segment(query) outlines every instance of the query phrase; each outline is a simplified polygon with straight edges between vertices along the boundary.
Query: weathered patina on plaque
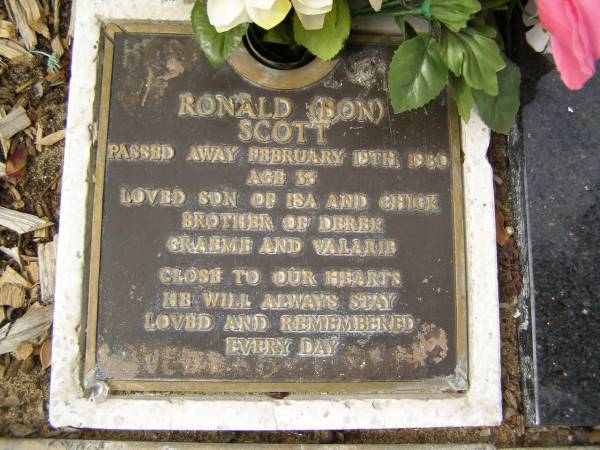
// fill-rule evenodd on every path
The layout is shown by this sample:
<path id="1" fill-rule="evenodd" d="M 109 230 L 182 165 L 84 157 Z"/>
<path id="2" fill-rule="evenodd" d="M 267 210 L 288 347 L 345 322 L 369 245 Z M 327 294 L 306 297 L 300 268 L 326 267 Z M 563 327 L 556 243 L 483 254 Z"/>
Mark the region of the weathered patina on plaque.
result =
<path id="1" fill-rule="evenodd" d="M 115 389 L 140 390 L 352 390 L 426 388 L 453 391 L 466 389 L 466 344 L 464 264 L 458 120 L 444 93 L 427 108 L 398 115 L 392 114 L 386 89 L 386 67 L 396 47 L 371 40 L 352 40 L 335 63 L 314 62 L 290 73 L 260 67 L 243 49 L 230 63 L 215 69 L 204 59 L 188 30 L 170 26 L 131 25 L 107 28 L 99 120 L 99 138 L 91 258 L 86 368 Z"/>

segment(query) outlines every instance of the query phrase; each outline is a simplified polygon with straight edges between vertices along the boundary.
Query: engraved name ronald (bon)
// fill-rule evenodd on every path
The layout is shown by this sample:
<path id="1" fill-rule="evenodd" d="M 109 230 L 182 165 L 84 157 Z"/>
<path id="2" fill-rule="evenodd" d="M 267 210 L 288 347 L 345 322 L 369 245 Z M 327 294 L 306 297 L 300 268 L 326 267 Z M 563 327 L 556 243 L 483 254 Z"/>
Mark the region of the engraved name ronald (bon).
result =
<path id="1" fill-rule="evenodd" d="M 145 332 L 218 333 L 222 338 L 222 355 L 241 357 L 271 357 L 295 355 L 306 357 L 334 357 L 345 339 L 376 334 L 402 335 L 414 332 L 418 318 L 399 309 L 403 272 L 411 267 L 396 268 L 393 259 L 403 251 L 397 236 L 388 235 L 389 223 L 407 215 L 434 216 L 448 209 L 437 192 L 419 192 L 391 187 L 374 195 L 360 189 L 319 191 L 321 171 L 348 167 L 365 171 L 421 171 L 431 174 L 451 168 L 447 153 L 393 148 L 339 148 L 328 135 L 334 124 L 366 123 L 377 127 L 387 115 L 387 105 L 382 98 L 340 98 L 315 96 L 305 104 L 304 116 L 299 117 L 300 108 L 290 98 L 181 92 L 178 98 L 176 117 L 188 120 L 226 120 L 238 123 L 236 142 L 222 143 L 199 142 L 183 149 L 166 142 L 108 142 L 106 155 L 109 163 L 128 164 L 137 163 L 170 164 L 177 160 L 191 166 L 209 165 L 216 171 L 239 164 L 247 168 L 243 185 L 205 186 L 193 192 L 176 185 L 120 185 L 117 203 L 122 208 L 162 208 L 178 217 L 178 229 L 159 237 L 169 255 L 213 255 L 230 259 L 232 266 L 175 264 L 156 268 L 159 302 L 139 319 Z M 290 257 L 289 267 L 237 267 L 234 257 L 248 255 Z M 309 267 L 314 258 L 326 258 L 333 267 L 322 271 Z M 344 261 L 362 261 L 360 269 L 344 267 Z M 390 261 L 387 269 L 370 263 L 379 260 Z M 253 290 L 239 292 L 245 287 Z"/>

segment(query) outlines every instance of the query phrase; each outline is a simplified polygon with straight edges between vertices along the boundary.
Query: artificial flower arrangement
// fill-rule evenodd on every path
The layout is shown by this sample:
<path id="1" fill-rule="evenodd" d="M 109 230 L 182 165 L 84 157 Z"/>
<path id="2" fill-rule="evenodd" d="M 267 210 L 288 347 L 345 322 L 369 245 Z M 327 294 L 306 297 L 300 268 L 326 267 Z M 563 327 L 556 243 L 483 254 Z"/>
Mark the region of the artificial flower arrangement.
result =
<path id="1" fill-rule="evenodd" d="M 538 52 L 552 53 L 557 67 L 566 86 L 572 90 L 577 90 L 582 88 L 595 72 L 595 63 L 600 57 L 600 0 L 529 0 L 523 11 L 523 21 L 526 26 L 531 26 L 526 35 L 527 42 Z"/>
<path id="2" fill-rule="evenodd" d="M 467 122 L 474 105 L 485 123 L 496 132 L 509 133 L 519 106 L 520 70 L 504 55 L 502 43 L 494 19 L 494 11 L 513 9 L 518 0 L 367 0 L 292 0 L 196 0 L 192 13 L 192 27 L 200 46 L 210 62 L 216 66 L 222 63 L 238 48 L 251 23 L 263 29 L 262 40 L 303 47 L 318 58 L 329 60 L 337 56 L 349 38 L 352 18 L 372 16 L 394 16 L 405 39 L 394 53 L 388 71 L 388 89 L 394 113 L 399 113 L 424 106 L 436 97 L 448 84 L 461 116 Z M 600 58 L 600 24 L 592 25 L 599 15 L 598 0 L 537 0 L 538 4 L 523 10 L 538 36 L 536 6 L 540 9 L 541 26 L 550 31 L 555 59 L 568 88 L 580 88 L 593 72 L 595 59 Z M 569 33 L 574 33 L 578 43 L 568 43 Z M 581 19 L 581 13 L 589 14 L 587 19 Z M 583 24 L 588 28 L 572 30 Z"/>

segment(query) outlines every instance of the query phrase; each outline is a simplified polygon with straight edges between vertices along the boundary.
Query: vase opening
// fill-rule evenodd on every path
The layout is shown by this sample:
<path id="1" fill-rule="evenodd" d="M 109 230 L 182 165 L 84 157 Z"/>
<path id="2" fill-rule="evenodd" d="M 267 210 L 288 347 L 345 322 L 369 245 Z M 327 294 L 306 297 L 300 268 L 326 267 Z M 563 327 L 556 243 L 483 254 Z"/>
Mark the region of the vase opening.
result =
<path id="1" fill-rule="evenodd" d="M 294 43 L 289 44 L 283 43 L 267 42 L 264 38 L 267 31 L 254 24 L 250 24 L 247 32 L 243 39 L 244 44 L 249 53 L 257 60 L 261 63 L 269 67 L 280 70 L 287 70 L 296 69 L 305 65 L 312 61 L 315 57 L 305 48 Z"/>

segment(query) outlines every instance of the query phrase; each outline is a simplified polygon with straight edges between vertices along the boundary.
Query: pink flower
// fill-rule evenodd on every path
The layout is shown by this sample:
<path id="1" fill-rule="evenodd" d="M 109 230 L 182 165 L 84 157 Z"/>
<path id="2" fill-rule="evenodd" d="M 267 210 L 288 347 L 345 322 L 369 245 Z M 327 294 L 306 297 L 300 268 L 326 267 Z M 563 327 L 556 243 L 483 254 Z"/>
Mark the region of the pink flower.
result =
<path id="1" fill-rule="evenodd" d="M 570 89 L 575 90 L 580 89 L 595 72 L 595 60 L 600 59 L 600 0 L 538 0 L 538 10 L 542 26 L 550 32 L 552 50 L 556 65 L 566 86 Z"/>

